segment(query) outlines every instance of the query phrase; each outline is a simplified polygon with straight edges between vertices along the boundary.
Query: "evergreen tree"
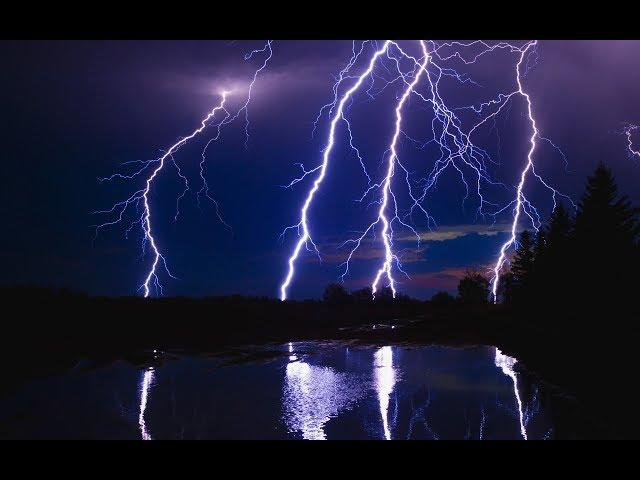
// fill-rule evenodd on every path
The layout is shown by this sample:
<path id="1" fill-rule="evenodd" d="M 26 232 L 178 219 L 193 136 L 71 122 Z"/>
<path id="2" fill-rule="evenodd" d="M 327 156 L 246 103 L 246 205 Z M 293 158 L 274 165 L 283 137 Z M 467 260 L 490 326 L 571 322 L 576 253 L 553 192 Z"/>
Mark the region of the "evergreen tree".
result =
<path id="1" fill-rule="evenodd" d="M 515 303 L 514 294 L 514 287 L 513 274 L 509 271 L 507 271 L 500 276 L 500 281 L 498 285 L 498 294 L 504 304 L 511 304 Z"/>
<path id="2" fill-rule="evenodd" d="M 640 234 L 639 209 L 632 206 L 627 196 L 619 196 L 616 183 L 610 170 L 600 163 L 593 175 L 588 178 L 586 190 L 580 202 L 576 216 L 571 248 L 573 276 L 572 281 L 574 298 L 579 297 L 583 298 L 582 303 L 599 299 L 600 303 L 607 298 L 617 301 L 632 292 L 636 283 L 633 278 L 639 266 L 638 241 Z"/>
<path id="3" fill-rule="evenodd" d="M 565 244 L 571 234 L 572 222 L 570 216 L 562 203 L 558 203 L 552 213 L 549 223 L 547 234 L 547 241 L 551 248 L 559 248 Z"/>
<path id="4" fill-rule="evenodd" d="M 557 303 L 566 293 L 566 284 L 569 278 L 570 263 L 569 258 L 569 243 L 573 225 L 571 217 L 562 203 L 558 203 L 553 211 L 546 229 L 539 231 L 545 238 L 544 252 L 536 256 L 534 283 L 535 296 L 549 303 Z"/>
<path id="5" fill-rule="evenodd" d="M 586 191 L 580 202 L 576 216 L 575 235 L 577 241 L 586 242 L 595 239 L 606 241 L 606 245 L 616 245 L 621 248 L 628 249 L 637 247 L 637 241 L 640 234 L 640 225 L 637 218 L 640 210 L 632 206 L 627 196 L 619 196 L 616 183 L 610 170 L 601 163 L 592 176 L 588 178 Z"/>
<path id="6" fill-rule="evenodd" d="M 536 235 L 535 245 L 533 250 L 534 254 L 534 261 L 536 268 L 539 261 L 544 257 L 546 251 L 547 241 L 547 235 L 545 230 L 541 228 Z"/>
<path id="7" fill-rule="evenodd" d="M 527 290 L 531 285 L 534 267 L 534 262 L 535 256 L 534 249 L 534 245 L 531 233 L 525 229 L 520 235 L 514 257 L 511 263 L 511 272 L 514 289 L 514 293 L 518 301 L 520 301 L 527 297 L 529 292 Z"/>
<path id="8" fill-rule="evenodd" d="M 533 269 L 528 287 L 529 291 L 527 296 L 531 298 L 538 298 L 539 294 L 544 287 L 545 279 L 547 272 L 545 271 L 548 264 L 547 260 L 548 256 L 548 249 L 547 232 L 545 228 L 541 227 L 538 231 L 535 237 L 535 243 L 533 247 Z"/>
<path id="9" fill-rule="evenodd" d="M 554 210 L 547 227 L 539 231 L 535 239 L 526 231 L 521 234 L 509 272 L 501 280 L 503 301 L 537 309 L 537 322 L 546 323 L 546 328 L 576 339 L 589 333 L 596 336 L 613 331 L 629 331 L 628 316 L 623 312 L 638 305 L 635 299 L 636 277 L 640 267 L 640 209 L 633 207 L 627 197 L 619 194 L 612 172 L 601 164 L 589 178 L 574 220 L 561 202 Z M 608 329 L 602 330 L 602 318 L 607 318 Z M 605 315 L 601 308 L 608 309 Z"/>

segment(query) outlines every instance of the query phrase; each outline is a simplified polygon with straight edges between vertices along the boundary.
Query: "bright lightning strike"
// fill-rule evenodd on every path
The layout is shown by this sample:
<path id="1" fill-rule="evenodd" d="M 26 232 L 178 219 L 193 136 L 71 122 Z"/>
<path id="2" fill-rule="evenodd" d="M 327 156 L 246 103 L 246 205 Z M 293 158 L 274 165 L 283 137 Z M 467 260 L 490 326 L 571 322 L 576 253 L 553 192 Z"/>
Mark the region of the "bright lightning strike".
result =
<path id="1" fill-rule="evenodd" d="M 272 43 L 270 39 L 262 49 L 257 49 L 245 55 L 245 60 L 250 60 L 254 55 L 266 54 L 260 67 L 256 69 L 248 86 L 247 98 L 233 115 L 226 108 L 227 97 L 233 92 L 222 89 L 219 101 L 200 122 L 200 126 L 167 149 L 160 157 L 148 161 L 128 162 L 124 165 L 141 164 L 140 168 L 130 174 L 117 173 L 98 180 L 103 181 L 111 181 L 116 179 L 131 180 L 146 173 L 145 186 L 135 192 L 125 200 L 116 203 L 110 209 L 93 212 L 97 214 L 115 215 L 115 219 L 94 226 L 96 237 L 102 228 L 122 223 L 128 210 L 133 207 L 139 214 L 125 231 L 126 237 L 137 224 L 142 230 L 142 250 L 144 255 L 148 244 L 151 249 L 153 260 L 140 288 L 145 298 L 150 296 L 152 287 L 155 287 L 157 293 L 162 295 L 163 291 L 158 274 L 160 265 L 171 278 L 175 278 L 169 269 L 165 258 L 152 231 L 152 210 L 149 199 L 153 183 L 169 161 L 174 165 L 181 180 L 184 184 L 184 189 L 176 200 L 176 213 L 173 220 L 177 221 L 180 214 L 180 202 L 189 190 L 189 182 L 173 156 L 180 148 L 200 134 L 207 128 L 212 127 L 216 128 L 216 133 L 206 144 L 202 152 L 199 164 L 199 175 L 202 185 L 196 196 L 199 207 L 201 197 L 206 197 L 214 205 L 216 214 L 220 222 L 228 229 L 232 229 L 223 218 L 220 212 L 219 204 L 211 194 L 205 175 L 206 152 L 209 145 L 219 139 L 222 127 L 231 123 L 243 114 L 245 122 L 245 148 L 249 143 L 249 119 L 248 110 L 253 89 L 259 74 L 264 70 L 272 57 Z"/>
<path id="2" fill-rule="evenodd" d="M 497 302 L 497 293 L 499 284 L 500 272 L 507 260 L 506 255 L 508 250 L 516 241 L 516 237 L 520 216 L 523 211 L 527 213 L 537 231 L 540 225 L 539 216 L 536 209 L 530 203 L 524 195 L 524 188 L 529 171 L 547 188 L 552 191 L 553 196 L 554 208 L 556 203 L 556 195 L 562 195 L 547 184 L 540 175 L 536 173 L 533 156 L 539 139 L 546 140 L 540 136 L 538 128 L 533 112 L 531 97 L 524 89 L 522 82 L 522 66 L 529 52 L 535 49 L 538 41 L 530 41 L 521 51 L 520 57 L 516 67 L 517 93 L 525 99 L 527 110 L 527 115 L 531 128 L 531 134 L 529 140 L 530 145 L 527 154 L 527 160 L 520 176 L 516 191 L 515 206 L 513 210 L 513 219 L 510 231 L 510 236 L 500 248 L 499 255 L 494 267 L 491 286 L 494 302 Z M 538 219 L 536 222 L 526 210 L 527 205 L 533 211 Z"/>
<path id="3" fill-rule="evenodd" d="M 394 299 L 396 294 L 395 285 L 391 270 L 393 261 L 397 261 L 397 256 L 392 252 L 393 236 L 393 231 L 391 223 L 386 216 L 386 211 L 390 196 L 392 197 L 395 208 L 395 212 L 394 219 L 398 218 L 397 207 L 395 199 L 391 190 L 391 181 L 394 174 L 394 169 L 397 159 L 397 142 L 401 132 L 402 116 L 402 111 L 404 104 L 415 88 L 427 66 L 429 59 L 426 47 L 425 42 L 421 40 L 420 44 L 424 55 L 424 59 L 418 71 L 413 80 L 406 88 L 396 106 L 395 111 L 396 118 L 394 134 L 389 148 L 390 152 L 388 162 L 388 167 L 383 186 L 383 198 L 376 222 L 382 221 L 383 226 L 382 231 L 382 235 L 385 251 L 385 259 L 372 284 L 372 293 L 374 298 L 382 275 L 386 275 Z"/>
<path id="4" fill-rule="evenodd" d="M 131 175 L 123 175 L 117 174 L 108 178 L 120 177 L 130 179 L 140 174 L 148 167 L 153 164 L 157 164 L 145 181 L 145 188 L 136 192 L 124 201 L 116 203 L 110 210 L 94 212 L 98 213 L 112 213 L 118 210 L 118 216 L 116 220 L 96 226 L 96 233 L 103 228 L 121 221 L 125 212 L 129 206 L 134 205 L 138 207 L 139 202 L 142 202 L 143 208 L 142 215 L 135 223 L 139 223 L 143 230 L 143 248 L 148 242 L 152 250 L 153 260 L 150 268 L 141 287 L 145 298 L 149 296 L 152 283 L 162 292 L 157 273 L 158 264 L 161 263 L 167 273 L 171 278 L 175 278 L 168 269 L 167 263 L 158 246 L 151 227 L 151 210 L 149 202 L 149 195 L 152 184 L 156 177 L 164 168 L 167 159 L 171 159 L 175 163 L 172 155 L 186 143 L 202 132 L 208 125 L 210 120 L 214 119 L 219 112 L 226 111 L 224 107 L 229 92 L 222 91 L 220 103 L 213 108 L 201 122 L 200 127 L 181 139 L 170 147 L 162 156 L 155 160 L 146 162 L 143 168 Z"/>
<path id="5" fill-rule="evenodd" d="M 360 87 L 373 70 L 376 60 L 387 51 L 390 41 L 385 41 L 383 45 L 373 55 L 370 60 L 368 67 L 358 78 L 352 87 L 345 92 L 337 105 L 331 121 L 327 145 L 325 147 L 321 166 L 310 172 L 319 172 L 305 200 L 300 212 L 300 220 L 298 224 L 290 228 L 296 228 L 298 231 L 299 239 L 288 261 L 288 272 L 286 277 L 280 287 L 280 297 L 282 301 L 286 300 L 288 288 L 293 278 L 295 270 L 295 263 L 303 246 L 309 248 L 308 244 L 310 243 L 315 251 L 319 254 L 316 246 L 311 237 L 307 217 L 309 208 L 313 201 L 315 195 L 325 177 L 329 162 L 331 152 L 335 143 L 335 134 L 337 123 L 342 119 L 345 106 L 351 97 Z M 305 170 L 304 177 L 308 174 Z M 300 236 L 300 228 L 303 232 Z"/>
<path id="6" fill-rule="evenodd" d="M 634 125 L 630 124 L 630 125 L 625 126 L 624 133 L 627 138 L 627 147 L 630 155 L 634 157 L 638 157 L 640 160 L 640 146 L 635 148 L 632 136 L 636 134 L 640 133 L 640 125 Z"/>
<path id="7" fill-rule="evenodd" d="M 516 202 L 510 237 L 501 247 L 498 259 L 494 267 L 494 276 L 492 282 L 492 292 L 494 301 L 497 301 L 497 292 L 500 272 L 505 261 L 507 249 L 511 247 L 516 239 L 516 231 L 518 224 L 524 198 L 523 190 L 528 172 L 533 168 L 533 154 L 537 146 L 536 141 L 538 137 L 538 129 L 533 115 L 531 97 L 523 90 L 521 75 L 521 67 L 526 55 L 527 51 L 538 43 L 534 41 L 528 44 L 526 48 L 523 50 L 516 68 L 517 75 L 518 93 L 526 99 L 528 117 L 531 124 L 532 132 L 529 140 L 530 146 L 527 156 L 527 161 L 524 168 L 521 173 L 516 194 Z"/>
<path id="8" fill-rule="evenodd" d="M 393 276 L 393 269 L 406 275 L 394 245 L 394 226 L 409 230 L 420 246 L 421 236 L 413 225 L 415 215 L 424 216 L 428 230 L 438 224 L 425 207 L 427 195 L 435 189 L 443 173 L 450 168 L 460 177 L 465 193 L 461 207 L 472 197 L 477 198 L 476 218 L 490 219 L 495 223 L 498 215 L 512 210 L 510 238 L 501 246 L 492 281 L 492 291 L 495 300 L 501 270 L 508 259 L 506 254 L 516 241 L 516 233 L 523 215 L 538 229 L 542 222 L 541 215 L 524 193 L 527 178 L 533 176 L 551 192 L 554 206 L 558 195 L 565 197 L 546 182 L 536 169 L 532 159 L 541 139 L 563 154 L 551 141 L 540 135 L 533 113 L 532 100 L 523 87 L 523 78 L 531 68 L 531 59 L 535 59 L 536 40 L 520 46 L 505 42 L 489 43 L 482 41 L 456 42 L 418 42 L 422 53 L 419 58 L 412 56 L 396 41 L 388 40 L 381 43 L 369 40 L 353 45 L 350 59 L 336 77 L 333 87 L 333 100 L 322 107 L 314 123 L 314 131 L 326 110 L 330 120 L 328 134 L 320 163 L 311 169 L 301 165 L 302 174 L 286 186 L 292 187 L 309 176 L 314 179 L 300 210 L 299 222 L 285 229 L 283 235 L 290 229 L 297 230 L 297 241 L 289 258 L 286 276 L 280 286 L 280 298 L 285 301 L 303 247 L 321 258 L 318 246 L 311 234 L 309 211 L 326 176 L 333 151 L 338 140 L 338 124 L 345 126 L 350 147 L 357 157 L 367 181 L 367 188 L 357 202 L 373 197 L 369 204 L 378 204 L 377 216 L 358 238 L 348 240 L 341 245 L 351 245 L 341 277 L 348 275 L 350 262 L 369 234 L 380 234 L 383 250 L 382 263 L 375 273 L 371 285 L 374 297 L 384 279 L 395 298 L 397 281 Z M 148 245 L 153 260 L 140 288 L 148 298 L 154 286 L 157 293 L 163 294 L 158 272 L 161 268 L 174 279 L 152 230 L 152 211 L 149 197 L 155 181 L 168 164 L 172 164 L 185 187 L 176 200 L 176 221 L 180 214 L 180 202 L 189 190 L 189 181 L 173 156 L 182 146 L 210 126 L 217 130 L 203 148 L 199 169 L 201 187 L 196 196 L 199 205 L 202 196 L 212 202 L 219 220 L 230 229 L 220 214 L 219 204 L 211 194 L 205 175 L 206 152 L 210 144 L 220 138 L 222 128 L 240 117 L 244 117 L 245 147 L 249 140 L 249 107 L 255 82 L 272 57 L 272 42 L 268 41 L 263 47 L 246 54 L 245 61 L 262 54 L 264 59 L 249 83 L 246 97 L 234 113 L 225 106 L 229 92 L 222 92 L 220 101 L 201 122 L 200 127 L 174 144 L 154 160 L 128 163 L 141 165 L 131 174 L 117 173 L 101 180 L 131 179 L 144 175 L 145 185 L 128 198 L 99 213 L 110 214 L 114 219 L 96 226 L 96 235 L 102 228 L 123 222 L 127 211 L 134 208 L 138 214 L 125 231 L 127 235 L 136 226 L 141 227 L 143 256 Z M 490 164 L 498 165 L 485 150 L 475 145 L 472 139 L 483 126 L 490 126 L 516 97 L 525 99 L 531 132 L 526 163 L 520 174 L 518 183 L 515 188 L 494 180 L 489 172 Z M 395 125 L 391 139 L 384 154 L 386 167 L 383 177 L 377 181 L 367 170 L 365 159 L 357 147 L 348 113 L 357 95 L 364 94 L 372 101 L 398 82 L 403 87 L 395 102 Z M 453 63 L 468 67 L 496 51 L 517 55 L 515 88 L 474 104 L 452 106 L 443 98 L 442 79 L 449 79 L 461 85 L 480 86 L 466 74 L 460 74 Z M 441 153 L 432 167 L 423 169 L 424 176 L 415 180 L 411 171 L 399 160 L 399 139 L 406 139 L 420 151 L 432 145 Z M 404 109 L 410 98 L 424 104 L 433 114 L 430 124 L 432 137 L 425 139 L 411 138 L 403 128 L 407 115 Z M 505 205 L 489 201 L 487 191 L 493 187 L 515 193 L 515 198 Z M 405 189 L 411 202 L 403 212 L 398 202 L 397 189 Z M 372 50 L 365 69 L 358 74 L 354 73 L 368 49 Z M 630 128 L 627 132 L 630 151 L 634 153 Z"/>
<path id="9" fill-rule="evenodd" d="M 507 259 L 507 251 L 514 243 L 521 215 L 525 214 L 537 231 L 542 222 L 541 215 L 524 193 L 525 181 L 531 174 L 550 192 L 555 207 L 558 195 L 564 197 L 573 205 L 571 200 L 547 183 L 535 167 L 533 157 L 538 139 L 549 143 L 566 160 L 561 150 L 547 138 L 540 136 L 535 120 L 530 95 L 524 90 L 522 79 L 531 68 L 530 61 L 535 55 L 536 41 L 527 42 L 520 46 L 505 42 L 491 44 L 481 41 L 439 43 L 419 41 L 423 56 L 419 59 L 406 52 L 398 42 L 387 40 L 380 48 L 376 41 L 363 41 L 359 48 L 353 43 L 351 59 L 339 73 L 333 86 L 333 101 L 322 106 L 314 124 L 314 132 L 324 112 L 328 110 L 331 120 L 321 164 L 310 168 L 300 165 L 302 174 L 285 186 L 290 188 L 314 174 L 315 179 L 302 206 L 299 223 L 284 230 L 283 235 L 290 229 L 297 229 L 298 240 L 289 258 L 287 275 L 280 286 L 280 299 L 285 300 L 295 273 L 295 266 L 303 246 L 320 257 L 320 252 L 310 233 L 308 210 L 326 174 L 332 151 L 337 141 L 337 125 L 341 120 L 345 125 L 350 147 L 357 157 L 367 180 L 367 189 L 357 201 L 362 203 L 368 196 L 377 195 L 370 203 L 379 204 L 377 218 L 364 229 L 359 237 L 347 240 L 339 246 L 350 246 L 340 279 L 349 274 L 349 265 L 368 235 L 380 230 L 383 247 L 383 262 L 371 282 L 374 296 L 383 277 L 395 298 L 397 285 L 391 270 L 396 269 L 408 277 L 401 264 L 399 253 L 394 250 L 393 223 L 409 230 L 419 243 L 421 238 L 412 223 L 416 213 L 423 215 L 428 229 L 438 224 L 425 207 L 427 195 L 435 189 L 442 174 L 451 167 L 459 176 L 465 190 L 462 207 L 471 196 L 478 198 L 477 217 L 488 218 L 495 223 L 498 216 L 512 209 L 511 238 L 501 247 L 492 282 L 494 297 L 497 290 L 500 271 Z M 532 132 L 526 165 L 515 188 L 494 180 L 489 172 L 489 164 L 498 165 L 485 150 L 475 145 L 472 139 L 483 126 L 490 126 L 514 99 L 520 97 L 525 99 Z M 395 130 L 386 151 L 386 170 L 383 179 L 376 181 L 367 170 L 364 159 L 355 144 L 352 126 L 346 112 L 361 89 L 372 100 L 398 81 L 405 86 L 395 102 Z M 500 50 L 517 56 L 515 88 L 478 103 L 452 107 L 444 100 L 440 83 L 444 79 L 451 79 L 461 85 L 479 85 L 468 76 L 460 73 L 447 63 L 456 62 L 467 67 Z M 398 140 L 404 137 L 420 150 L 434 144 L 440 152 L 440 156 L 422 178 L 415 181 L 398 157 Z M 431 122 L 431 138 L 421 140 L 410 137 L 403 128 L 403 107 L 411 96 L 422 102 L 434 113 Z M 398 171 L 403 172 L 401 185 L 405 186 L 411 203 L 405 213 L 401 215 L 393 180 Z M 490 201 L 485 190 L 489 188 L 515 192 L 515 198 L 504 206 Z M 351 73 L 369 43 L 375 47 L 366 68 L 359 76 Z M 339 91 L 346 81 L 356 79 L 351 87 L 339 96 Z M 426 93 L 417 88 L 421 79 L 425 79 Z M 402 62 L 410 61 L 412 68 L 407 71 Z M 468 116 L 476 118 L 469 124 Z M 416 193 L 416 184 L 421 192 Z"/>

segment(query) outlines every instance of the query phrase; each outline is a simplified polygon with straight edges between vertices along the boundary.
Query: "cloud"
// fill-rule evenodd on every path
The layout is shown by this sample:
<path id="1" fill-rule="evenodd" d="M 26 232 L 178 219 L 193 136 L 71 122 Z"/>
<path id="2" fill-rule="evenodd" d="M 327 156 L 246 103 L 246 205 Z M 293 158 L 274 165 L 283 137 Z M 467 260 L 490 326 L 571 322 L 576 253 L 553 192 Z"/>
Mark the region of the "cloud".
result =
<path id="1" fill-rule="evenodd" d="M 454 268 L 447 268 L 439 271 L 418 273 L 411 275 L 411 283 L 420 288 L 436 288 L 446 290 L 450 290 L 456 288 L 460 279 L 465 275 L 467 268 L 458 267 Z"/>
<path id="2" fill-rule="evenodd" d="M 284 60 L 274 54 L 266 67 L 259 74 L 253 87 L 252 104 L 254 108 L 259 104 L 274 101 L 280 102 L 288 98 L 293 98 L 297 95 L 306 96 L 317 94 L 327 96 L 331 94 L 332 76 L 344 60 L 338 57 L 328 56 L 321 58 L 292 58 Z M 202 96 L 210 98 L 218 95 L 223 90 L 234 91 L 230 99 L 240 104 L 245 100 L 249 85 L 257 68 L 261 66 L 265 56 L 257 56 L 255 62 L 238 63 L 237 58 L 225 59 L 214 68 L 208 65 L 196 65 L 181 70 L 165 71 L 158 74 L 155 81 L 164 88 L 179 91 L 183 96 L 186 91 L 200 101 Z"/>
<path id="3" fill-rule="evenodd" d="M 458 238 L 466 236 L 470 234 L 476 234 L 482 236 L 494 236 L 500 233 L 511 231 L 511 224 L 504 223 L 502 224 L 484 225 L 472 224 L 452 225 L 444 226 L 433 231 L 427 231 L 420 234 L 421 241 L 430 241 L 437 242 L 454 240 Z M 397 240 L 404 241 L 415 241 L 416 237 L 412 235 L 403 237 Z"/>
<path id="4" fill-rule="evenodd" d="M 420 241 L 425 244 L 418 246 L 416 237 L 412 235 L 403 236 L 395 238 L 395 252 L 403 264 L 435 261 L 439 268 L 443 265 L 441 259 L 451 260 L 451 251 L 462 249 L 468 253 L 462 255 L 463 264 L 475 264 L 495 254 L 494 249 L 499 243 L 498 238 L 491 238 L 510 232 L 511 224 L 505 224 L 484 225 L 466 224 L 445 226 L 438 230 L 420 233 Z M 344 244 L 344 240 L 339 241 L 334 237 L 327 237 L 324 242 L 317 243 L 323 262 L 340 264 L 345 262 L 354 245 L 350 243 Z M 352 254 L 351 261 L 374 260 L 383 260 L 385 253 L 380 241 L 369 238 L 363 240 L 359 248 Z M 485 248 L 480 248 L 483 258 L 469 258 L 468 248 L 476 252 L 478 245 Z M 304 260 L 308 262 L 317 262 L 317 256 L 311 255 Z M 456 261 L 455 267 L 461 265 Z M 425 242 L 434 242 L 429 244 Z"/>
<path id="5" fill-rule="evenodd" d="M 330 241 L 322 243 L 316 243 L 321 254 L 322 261 L 325 263 L 336 263 L 340 264 L 346 261 L 355 244 L 350 243 L 344 244 L 343 242 Z M 378 260 L 383 261 L 385 256 L 385 251 L 380 240 L 365 239 L 351 257 L 351 262 L 362 260 Z M 399 258 L 402 264 L 425 261 L 424 248 L 414 247 L 408 247 L 400 248 L 398 244 L 394 251 Z M 316 254 L 306 256 L 304 262 L 317 262 Z M 414 243 L 417 238 L 413 237 Z"/>

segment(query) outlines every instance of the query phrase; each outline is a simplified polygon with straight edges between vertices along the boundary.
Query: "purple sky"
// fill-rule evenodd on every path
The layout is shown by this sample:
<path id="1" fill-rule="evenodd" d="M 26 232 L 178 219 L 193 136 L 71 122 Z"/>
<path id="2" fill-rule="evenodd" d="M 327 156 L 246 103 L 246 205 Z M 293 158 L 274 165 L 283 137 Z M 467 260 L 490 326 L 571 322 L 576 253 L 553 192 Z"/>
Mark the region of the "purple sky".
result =
<path id="1" fill-rule="evenodd" d="M 122 162 L 153 158 L 181 136 L 190 133 L 217 101 L 219 88 L 245 84 L 263 57 L 244 62 L 244 54 L 263 45 L 262 41 L 0 41 L 4 67 L 0 83 L 3 88 L 3 191 L 2 283 L 48 283 L 101 294 L 134 294 L 149 266 L 149 257 L 141 258 L 140 237 L 134 233 L 126 241 L 123 227 L 105 231 L 93 242 L 94 210 L 108 208 L 138 188 L 140 183 L 100 183 L 95 179 L 116 172 Z M 158 241 L 177 280 L 162 277 L 166 294 L 244 294 L 276 296 L 295 237 L 291 232 L 279 243 L 280 231 L 298 221 L 298 211 L 311 181 L 304 180 L 291 189 L 280 188 L 299 173 L 295 162 L 311 167 L 319 163 L 329 121 L 323 116 L 313 139 L 311 133 L 318 109 L 332 98 L 333 78 L 351 57 L 351 41 L 274 41 L 272 61 L 256 82 L 250 106 L 249 145 L 245 150 L 243 122 L 227 126 L 219 141 L 209 147 L 205 174 L 226 221 L 234 228 L 232 236 L 217 220 L 209 204 L 198 210 L 193 194 L 184 198 L 179 222 L 173 221 L 180 184 L 174 169 L 167 169 L 154 185 L 151 199 Z M 577 201 L 587 176 L 600 160 L 612 167 L 620 188 L 639 204 L 640 159 L 629 158 L 621 131 L 625 122 L 640 123 L 640 41 L 542 41 L 523 85 L 530 94 L 541 133 L 560 147 L 568 159 L 568 169 L 559 153 L 544 142 L 536 152 L 536 167 L 553 185 Z M 457 280 L 467 267 L 490 265 L 506 235 L 509 211 L 497 219 L 495 228 L 475 215 L 475 197 L 462 206 L 463 189 L 454 171 L 445 173 L 437 189 L 427 197 L 427 205 L 440 227 L 430 233 L 422 218 L 414 222 L 423 239 L 420 249 L 399 230 L 398 234 L 410 280 L 397 274 L 400 291 L 425 299 L 440 289 L 455 291 Z M 303 256 L 291 291 L 294 298 L 317 297 L 326 283 L 338 279 L 346 251 L 337 246 L 369 223 L 376 210 L 354 201 L 367 185 L 342 129 L 327 177 L 310 212 L 314 237 L 324 256 L 322 265 L 310 253 Z M 370 172 L 377 180 L 384 174 L 383 153 L 392 133 L 394 100 L 402 88 L 397 83 L 373 101 L 365 95 L 358 96 L 348 112 L 354 135 Z M 492 176 L 512 186 L 525 160 L 529 130 L 523 101 L 519 98 L 476 139 L 477 145 L 487 150 L 498 164 L 490 166 Z M 489 98 L 514 82 L 514 62 L 495 56 L 467 70 L 480 85 L 442 84 L 450 107 Z M 365 245 L 346 281 L 349 288 L 367 287 L 383 253 L 378 239 Z M 208 132 L 175 156 L 197 191 L 197 168 L 202 148 L 214 132 Z M 434 158 L 429 149 L 419 150 L 405 139 L 400 143 L 400 154 L 416 175 L 433 167 Z M 405 122 L 408 135 L 425 137 L 432 114 L 416 101 L 409 102 Z M 529 193 L 546 218 L 551 210 L 551 197 L 533 183 Z M 509 198 L 496 191 L 496 202 Z"/>

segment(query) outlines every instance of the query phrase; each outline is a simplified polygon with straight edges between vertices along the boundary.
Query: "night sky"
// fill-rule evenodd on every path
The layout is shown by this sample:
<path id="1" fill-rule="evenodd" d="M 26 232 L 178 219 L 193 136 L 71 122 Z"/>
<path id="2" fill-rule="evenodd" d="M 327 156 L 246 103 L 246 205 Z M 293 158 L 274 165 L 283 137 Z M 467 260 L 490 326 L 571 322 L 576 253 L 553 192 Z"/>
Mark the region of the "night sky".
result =
<path id="1" fill-rule="evenodd" d="M 263 57 L 244 62 L 244 53 L 263 46 L 263 41 L 0 41 L 3 68 L 0 74 L 2 125 L 2 189 L 1 284 L 51 284 L 102 295 L 136 294 L 149 266 L 150 257 L 141 258 L 139 229 L 124 239 L 127 224 L 102 231 L 95 240 L 92 225 L 107 220 L 90 212 L 105 209 L 140 188 L 140 181 L 101 183 L 96 179 L 121 170 L 121 162 L 150 159 L 198 126 L 201 118 L 219 101 L 219 89 L 247 83 Z M 242 294 L 276 296 L 296 234 L 289 232 L 282 243 L 278 238 L 284 227 L 295 224 L 311 178 L 288 189 L 280 188 L 300 173 L 297 162 L 312 167 L 319 163 L 328 125 L 327 115 L 323 116 L 312 139 L 313 123 L 320 108 L 332 98 L 333 79 L 351 56 L 352 41 L 274 41 L 272 60 L 257 80 L 249 110 L 249 144 L 245 150 L 243 119 L 224 128 L 219 141 L 209 146 L 205 174 L 225 220 L 234 228 L 232 234 L 218 221 L 211 204 L 203 201 L 199 211 L 193 192 L 181 201 L 181 216 L 174 222 L 176 198 L 181 192 L 180 180 L 172 166 L 163 171 L 152 189 L 153 229 L 176 280 L 160 274 L 166 295 Z M 555 149 L 543 142 L 536 153 L 536 167 L 555 187 L 578 201 L 586 178 L 601 160 L 612 168 L 620 189 L 639 205 L 640 159 L 630 159 L 621 130 L 625 122 L 640 124 L 640 41 L 541 41 L 525 82 L 541 134 L 554 142 L 565 153 L 569 167 Z M 464 191 L 454 170 L 450 170 L 427 199 L 427 207 L 440 225 L 430 233 L 423 217 L 414 220 L 424 239 L 419 249 L 398 230 L 399 247 L 406 248 L 403 262 L 411 280 L 397 275 L 399 291 L 423 299 L 442 289 L 453 292 L 466 267 L 489 267 L 506 235 L 509 212 L 492 221 L 476 217 L 477 199 L 472 196 L 462 207 Z M 291 298 L 319 297 L 325 284 L 339 278 L 346 251 L 336 246 L 370 223 L 376 209 L 354 201 L 366 187 L 366 180 L 342 130 L 325 181 L 310 212 L 313 236 L 324 257 L 321 265 L 311 253 L 303 254 L 291 291 Z M 383 154 L 393 131 L 393 102 L 402 88 L 395 84 L 374 100 L 361 94 L 348 110 L 355 140 L 373 177 L 379 178 L 384 173 Z M 496 162 L 489 170 L 496 179 L 513 186 L 525 160 L 529 130 L 521 98 L 477 137 L 475 143 L 489 151 Z M 467 70 L 478 84 L 442 83 L 450 106 L 489 98 L 515 82 L 513 58 L 495 56 Z M 382 256 L 379 241 L 367 243 L 353 265 L 345 286 L 352 289 L 368 286 Z M 215 132 L 207 131 L 175 155 L 194 192 L 199 189 L 198 168 L 202 148 Z M 426 138 L 431 115 L 424 105 L 411 100 L 405 120 L 407 135 Z M 413 172 L 430 170 L 435 158 L 429 148 L 420 150 L 403 138 L 399 154 Z M 527 192 L 547 218 L 552 205 L 549 194 L 533 182 Z M 492 200 L 503 202 L 509 198 L 496 193 Z"/>

